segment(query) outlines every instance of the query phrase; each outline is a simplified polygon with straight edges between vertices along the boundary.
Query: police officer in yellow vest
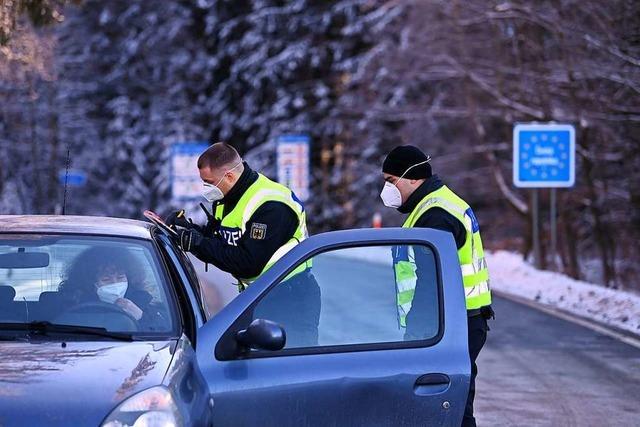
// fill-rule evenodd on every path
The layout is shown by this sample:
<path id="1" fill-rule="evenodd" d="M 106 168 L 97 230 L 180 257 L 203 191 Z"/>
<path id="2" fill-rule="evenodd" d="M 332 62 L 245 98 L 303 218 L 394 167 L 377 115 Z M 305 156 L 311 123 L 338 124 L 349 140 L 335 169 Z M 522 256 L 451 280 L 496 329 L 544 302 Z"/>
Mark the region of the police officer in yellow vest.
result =
<path id="1" fill-rule="evenodd" d="M 450 232 L 455 239 L 461 268 L 466 299 L 469 351 L 472 368 L 471 383 L 463 420 L 463 426 L 476 426 L 473 414 L 473 403 L 475 392 L 475 378 L 477 374 L 476 360 L 485 342 L 488 329 L 487 320 L 493 317 L 488 271 L 484 256 L 477 219 L 468 204 L 442 183 L 437 175 L 432 175 L 429 157 L 416 147 L 408 145 L 397 147 L 390 152 L 384 161 L 382 169 L 385 181 L 381 197 L 386 206 L 396 208 L 402 213 L 409 214 L 403 227 L 418 227 L 433 228 Z M 412 307 L 413 295 L 419 293 L 420 281 L 419 262 L 413 262 L 411 253 L 398 254 L 395 267 L 400 325 L 407 328 L 408 333 L 411 329 L 411 322 L 419 319 L 423 313 L 419 313 L 417 296 Z"/>
<path id="2" fill-rule="evenodd" d="M 238 281 L 239 291 L 243 290 L 267 270 L 280 258 L 301 241 L 307 238 L 306 215 L 303 204 L 290 189 L 252 170 L 233 147 L 223 142 L 211 145 L 198 159 L 199 174 L 203 182 L 203 196 L 210 202 L 214 213 L 204 228 L 192 223 L 177 211 L 167 218 L 167 224 L 179 226 L 179 243 L 184 250 L 192 253 L 201 260 L 232 274 Z M 287 279 L 271 290 L 259 306 L 260 313 L 254 313 L 255 318 L 263 318 L 283 324 L 287 333 L 287 343 L 299 345 L 317 345 L 317 330 L 320 312 L 320 289 L 311 272 L 311 264 L 303 264 L 291 273 Z"/>

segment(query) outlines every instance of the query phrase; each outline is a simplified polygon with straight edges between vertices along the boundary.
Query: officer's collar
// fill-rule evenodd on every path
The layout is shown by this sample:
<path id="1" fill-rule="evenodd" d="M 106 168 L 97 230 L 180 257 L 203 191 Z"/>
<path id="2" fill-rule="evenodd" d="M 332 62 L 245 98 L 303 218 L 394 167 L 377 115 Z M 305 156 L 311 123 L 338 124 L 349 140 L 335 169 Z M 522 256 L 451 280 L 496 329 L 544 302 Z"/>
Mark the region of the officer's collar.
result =
<path id="1" fill-rule="evenodd" d="M 225 206 L 225 210 L 227 212 L 235 206 L 245 192 L 258 178 L 258 173 L 252 170 L 246 162 L 243 162 L 244 170 L 238 180 L 227 194 L 222 200 L 222 202 Z"/>
<path id="2" fill-rule="evenodd" d="M 439 189 L 444 185 L 440 179 L 437 175 L 433 175 L 427 179 L 412 193 L 404 204 L 398 208 L 398 211 L 405 214 L 412 212 L 416 207 L 421 200 L 429 194 Z"/>

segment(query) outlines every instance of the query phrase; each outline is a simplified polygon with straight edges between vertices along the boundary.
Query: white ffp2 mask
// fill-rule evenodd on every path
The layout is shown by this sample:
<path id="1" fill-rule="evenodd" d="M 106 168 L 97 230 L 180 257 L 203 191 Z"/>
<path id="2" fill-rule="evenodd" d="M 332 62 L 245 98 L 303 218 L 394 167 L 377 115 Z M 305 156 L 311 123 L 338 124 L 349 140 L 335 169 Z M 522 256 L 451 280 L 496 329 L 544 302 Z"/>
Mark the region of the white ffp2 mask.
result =
<path id="1" fill-rule="evenodd" d="M 389 182 L 385 182 L 385 184 L 381 192 L 380 196 L 382 200 L 384 205 L 388 207 L 397 208 L 402 205 L 402 197 L 400 192 L 398 188 L 393 184 Z"/>
<path id="2" fill-rule="evenodd" d="M 395 208 L 399 208 L 403 204 L 402 197 L 400 191 L 397 187 L 397 183 L 404 178 L 407 172 L 409 172 L 412 168 L 428 163 L 431 159 L 429 156 L 426 161 L 421 162 L 411 166 L 403 173 L 395 184 L 391 183 L 387 181 L 384 186 L 381 192 L 380 196 L 385 206 Z"/>
<path id="3" fill-rule="evenodd" d="M 222 177 L 216 185 L 211 184 L 207 182 L 203 182 L 203 186 L 202 195 L 208 202 L 213 203 L 220 200 L 224 199 L 224 194 L 218 186 L 223 180 L 225 175 L 242 164 L 242 162 L 240 162 L 224 173 Z"/>
<path id="4" fill-rule="evenodd" d="M 210 183 L 204 182 L 203 187 L 202 195 L 208 202 L 213 203 L 217 201 L 223 199 L 224 195 L 220 189 L 216 186 Z"/>
<path id="5" fill-rule="evenodd" d="M 97 289 L 97 295 L 100 300 L 106 303 L 113 304 L 118 299 L 124 297 L 128 288 L 128 281 L 118 282 L 106 285 L 100 286 Z"/>

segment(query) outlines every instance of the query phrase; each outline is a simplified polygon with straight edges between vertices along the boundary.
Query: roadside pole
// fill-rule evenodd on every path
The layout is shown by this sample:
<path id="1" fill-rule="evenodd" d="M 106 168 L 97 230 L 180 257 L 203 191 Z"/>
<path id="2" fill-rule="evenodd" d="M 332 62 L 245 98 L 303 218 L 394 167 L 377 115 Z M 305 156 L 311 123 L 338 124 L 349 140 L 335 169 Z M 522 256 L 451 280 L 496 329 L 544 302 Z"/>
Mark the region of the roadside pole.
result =
<path id="1" fill-rule="evenodd" d="M 382 228 L 382 216 L 379 212 L 375 212 L 372 218 L 372 228 Z"/>
<path id="2" fill-rule="evenodd" d="M 556 188 L 550 188 L 550 227 L 551 239 L 550 244 L 551 246 L 550 251 L 552 258 L 552 264 L 554 269 L 558 270 L 559 266 L 557 261 L 558 257 L 557 248 L 557 192 Z"/>
<path id="3" fill-rule="evenodd" d="M 542 265 L 541 254 L 540 242 L 539 227 L 539 212 L 538 189 L 531 189 L 531 203 L 532 225 L 532 236 L 533 246 L 534 260 L 534 264 L 536 268 L 540 269 Z"/>

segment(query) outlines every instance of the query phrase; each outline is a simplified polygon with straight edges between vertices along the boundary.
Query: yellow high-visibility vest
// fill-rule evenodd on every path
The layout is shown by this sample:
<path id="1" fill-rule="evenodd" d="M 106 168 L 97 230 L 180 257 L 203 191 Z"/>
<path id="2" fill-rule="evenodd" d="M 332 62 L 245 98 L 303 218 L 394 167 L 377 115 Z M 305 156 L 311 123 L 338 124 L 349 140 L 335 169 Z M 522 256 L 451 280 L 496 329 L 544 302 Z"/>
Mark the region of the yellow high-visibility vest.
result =
<path id="1" fill-rule="evenodd" d="M 489 275 L 477 220 L 469 205 L 446 186 L 442 187 L 424 197 L 410 214 L 403 225 L 404 228 L 414 227 L 419 218 L 430 209 L 435 207 L 443 209 L 452 215 L 464 225 L 466 232 L 465 244 L 458 250 L 458 254 L 463 280 L 467 310 L 477 309 L 491 304 L 491 294 L 489 282 Z M 405 254 L 400 254 L 394 263 L 397 287 L 397 301 L 400 325 L 406 327 L 406 315 L 411 307 L 416 285 L 416 270 L 415 261 L 411 250 L 407 250 Z"/>

